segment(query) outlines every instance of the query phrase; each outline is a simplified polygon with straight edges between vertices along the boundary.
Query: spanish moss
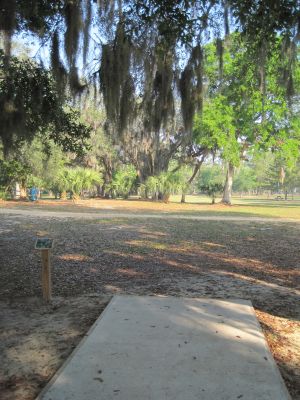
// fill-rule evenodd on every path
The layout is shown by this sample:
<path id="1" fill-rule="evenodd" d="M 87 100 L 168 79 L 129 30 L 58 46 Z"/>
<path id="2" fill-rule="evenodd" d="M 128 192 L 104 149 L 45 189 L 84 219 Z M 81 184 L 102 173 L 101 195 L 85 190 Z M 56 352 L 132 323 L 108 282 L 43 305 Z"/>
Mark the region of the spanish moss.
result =
<path id="1" fill-rule="evenodd" d="M 81 11 L 81 0 L 67 0 L 65 7 L 65 22 L 66 26 L 65 39 L 65 49 L 68 62 L 70 67 L 75 65 L 78 50 L 80 34 L 82 28 Z"/>
<path id="2" fill-rule="evenodd" d="M 83 63 L 86 64 L 88 49 L 89 51 L 89 46 L 90 40 L 89 42 L 90 29 L 92 18 L 92 0 L 85 0 L 85 17 L 83 31 Z"/>
<path id="3" fill-rule="evenodd" d="M 179 86 L 181 97 L 181 105 L 182 113 L 184 124 L 186 131 L 191 133 L 192 126 L 193 122 L 193 118 L 196 111 L 201 111 L 202 107 L 203 99 L 203 52 L 201 47 L 199 44 L 193 48 L 190 58 L 186 66 L 181 75 Z"/>
<path id="4" fill-rule="evenodd" d="M 4 52 L 6 56 L 10 56 L 11 50 L 11 40 L 12 36 L 16 23 L 16 0 L 2 0 L 1 4 L 0 21 L 0 33 L 2 37 Z"/>
<path id="5" fill-rule="evenodd" d="M 58 91 L 60 93 L 61 97 L 64 93 L 67 80 L 67 73 L 62 62 L 61 63 L 59 48 L 59 40 L 58 33 L 59 32 L 55 31 L 52 38 L 51 55 L 51 63 L 52 73 L 55 79 L 56 84 Z"/>
<path id="6" fill-rule="evenodd" d="M 117 127 L 119 132 L 122 132 L 126 127 L 127 122 L 131 112 L 133 111 L 132 106 L 131 99 L 133 95 L 133 86 L 130 74 L 130 69 L 131 47 L 129 40 L 125 32 L 123 22 L 118 25 L 114 42 L 103 46 L 100 71 L 100 84 L 103 95 L 104 103 L 106 107 L 108 117 Z"/>

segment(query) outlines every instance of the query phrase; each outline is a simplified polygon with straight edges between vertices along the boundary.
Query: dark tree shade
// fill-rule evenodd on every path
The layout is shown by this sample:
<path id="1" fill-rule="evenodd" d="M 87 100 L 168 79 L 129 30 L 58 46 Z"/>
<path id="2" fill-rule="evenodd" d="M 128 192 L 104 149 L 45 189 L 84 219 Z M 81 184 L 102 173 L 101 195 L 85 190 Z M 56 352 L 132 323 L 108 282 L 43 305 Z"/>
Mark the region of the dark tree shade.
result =
<path id="1" fill-rule="evenodd" d="M 61 98 L 57 91 L 55 83 L 48 72 L 41 67 L 29 60 L 20 60 L 14 57 L 8 58 L 0 51 L 0 136 L 5 150 L 12 148 L 22 141 L 30 141 L 38 134 L 45 138 L 51 138 L 57 143 L 63 146 L 65 150 L 81 152 L 84 146 L 84 140 L 89 137 L 89 129 L 83 124 L 79 122 L 78 116 L 75 111 L 68 110 L 64 109 Z"/>

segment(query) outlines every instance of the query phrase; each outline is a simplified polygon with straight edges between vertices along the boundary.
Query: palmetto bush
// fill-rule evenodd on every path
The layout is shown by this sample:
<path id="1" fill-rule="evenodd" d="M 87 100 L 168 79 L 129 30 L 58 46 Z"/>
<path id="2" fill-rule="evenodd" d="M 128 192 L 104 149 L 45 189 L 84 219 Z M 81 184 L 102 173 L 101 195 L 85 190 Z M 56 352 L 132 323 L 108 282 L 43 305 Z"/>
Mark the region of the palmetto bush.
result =
<path id="1" fill-rule="evenodd" d="M 66 198 L 66 192 L 70 192 L 73 199 L 77 199 L 82 195 L 84 190 L 90 190 L 97 185 L 101 184 L 103 182 L 102 177 L 99 172 L 91 169 L 80 167 L 73 168 L 70 167 L 61 169 L 57 176 L 52 185 L 52 190 L 61 194 L 61 198 Z"/>
<path id="2" fill-rule="evenodd" d="M 181 191 L 185 183 L 182 178 L 182 175 L 178 172 L 163 172 L 157 176 L 152 176 L 147 179 L 145 185 L 145 189 L 147 193 L 151 195 L 153 199 L 160 199 L 167 202 L 171 194 L 175 194 Z"/>
<path id="3" fill-rule="evenodd" d="M 127 200 L 136 182 L 137 174 L 136 170 L 133 165 L 122 165 L 115 173 L 111 182 L 110 186 L 112 193 L 113 197 L 120 196 Z"/>

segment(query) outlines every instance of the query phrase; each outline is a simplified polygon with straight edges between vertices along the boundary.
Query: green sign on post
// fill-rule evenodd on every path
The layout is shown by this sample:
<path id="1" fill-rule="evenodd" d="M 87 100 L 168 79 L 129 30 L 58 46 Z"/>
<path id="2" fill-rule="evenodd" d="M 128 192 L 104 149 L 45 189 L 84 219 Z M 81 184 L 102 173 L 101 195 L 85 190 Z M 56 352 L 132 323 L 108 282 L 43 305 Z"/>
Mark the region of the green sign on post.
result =
<path id="1" fill-rule="evenodd" d="M 53 239 L 45 238 L 38 238 L 35 243 L 35 249 L 41 250 L 46 249 L 52 249 L 53 247 Z"/>

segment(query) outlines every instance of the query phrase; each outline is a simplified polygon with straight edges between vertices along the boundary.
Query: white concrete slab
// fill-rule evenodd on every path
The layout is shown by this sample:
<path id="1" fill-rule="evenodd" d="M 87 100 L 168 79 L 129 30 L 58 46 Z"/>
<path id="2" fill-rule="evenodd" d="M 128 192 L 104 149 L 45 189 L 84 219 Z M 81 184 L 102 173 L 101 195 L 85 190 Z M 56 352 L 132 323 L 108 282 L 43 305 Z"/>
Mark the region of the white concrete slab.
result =
<path id="1" fill-rule="evenodd" d="M 246 400 L 286 400 L 290 398 L 273 359 L 267 347 L 250 302 L 242 300 L 220 300 L 160 297 L 115 296 L 79 347 L 38 398 L 38 400 L 104 400 L 116 399 L 129 400 L 225 400 L 241 399 Z"/>

